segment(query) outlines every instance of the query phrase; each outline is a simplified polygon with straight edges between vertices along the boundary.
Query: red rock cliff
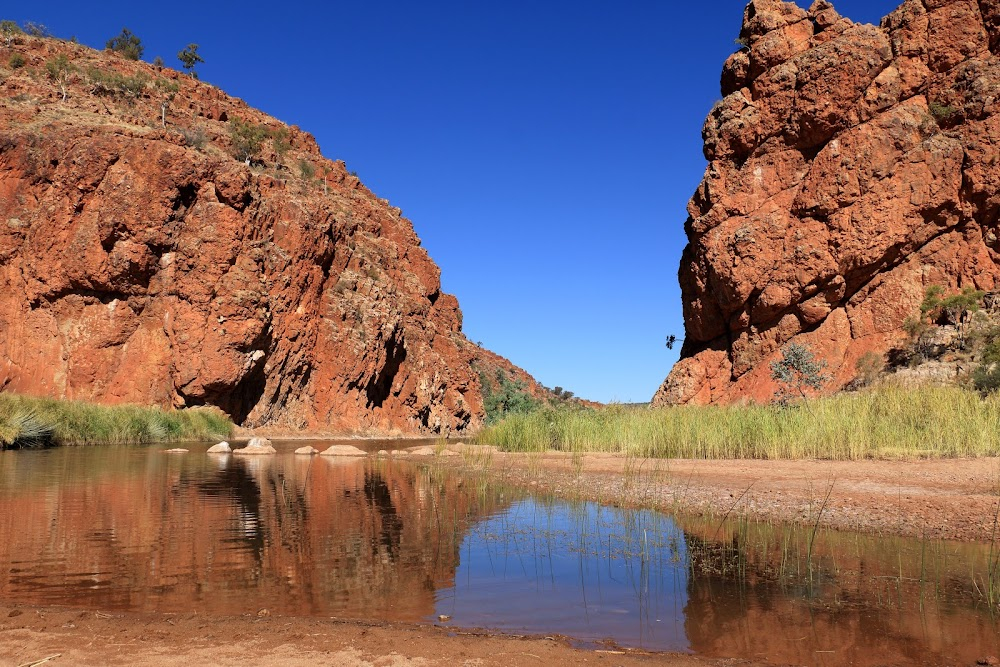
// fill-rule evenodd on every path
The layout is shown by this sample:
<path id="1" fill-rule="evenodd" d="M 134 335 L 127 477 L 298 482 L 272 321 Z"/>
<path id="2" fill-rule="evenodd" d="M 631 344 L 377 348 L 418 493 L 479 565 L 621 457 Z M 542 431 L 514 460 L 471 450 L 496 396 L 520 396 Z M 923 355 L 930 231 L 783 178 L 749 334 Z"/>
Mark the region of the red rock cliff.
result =
<path id="1" fill-rule="evenodd" d="M 769 364 L 789 340 L 808 345 L 828 362 L 838 388 L 855 377 L 855 361 L 867 351 L 883 352 L 901 341 L 903 320 L 916 312 L 927 285 L 995 289 L 1000 278 L 998 219 L 1000 203 L 1000 2 L 996 0 L 908 0 L 877 27 L 851 23 L 824 0 L 817 0 L 808 11 L 779 0 L 753 0 L 746 8 L 741 36 L 747 47 L 729 57 L 722 71 L 722 99 L 712 111 L 703 130 L 708 169 L 688 208 L 687 244 L 680 267 L 686 334 L 682 357 L 654 398 L 655 404 L 708 403 L 769 399 L 773 394 Z"/>
<path id="2" fill-rule="evenodd" d="M 217 405 L 244 425 L 322 429 L 444 433 L 477 426 L 482 420 L 482 397 L 474 362 L 482 352 L 461 334 L 461 313 L 455 298 L 440 291 L 439 272 L 401 211 L 371 193 L 341 163 L 324 159 L 311 135 L 289 127 L 188 76 L 56 40 L 22 36 L 0 52 L 0 389 L 109 403 L 132 402 L 179 406 Z M 250 165 L 234 157 L 233 120 L 270 131 Z M 15 53 L 25 60 L 22 67 L 11 64 Z"/>

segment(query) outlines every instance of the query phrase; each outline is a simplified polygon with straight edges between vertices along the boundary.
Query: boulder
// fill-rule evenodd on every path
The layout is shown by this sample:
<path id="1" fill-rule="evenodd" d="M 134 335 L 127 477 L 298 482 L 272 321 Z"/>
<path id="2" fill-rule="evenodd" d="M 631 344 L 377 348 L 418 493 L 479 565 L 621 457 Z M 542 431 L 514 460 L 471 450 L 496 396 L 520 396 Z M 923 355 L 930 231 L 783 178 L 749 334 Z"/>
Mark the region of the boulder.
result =
<path id="1" fill-rule="evenodd" d="M 309 455 L 309 456 L 318 454 L 319 450 L 311 446 L 306 446 L 296 449 L 294 453 L 297 455 Z"/>
<path id="2" fill-rule="evenodd" d="M 365 457 L 369 454 L 363 450 L 353 446 L 347 445 L 333 445 L 322 452 L 321 456 L 342 457 Z"/>
<path id="3" fill-rule="evenodd" d="M 233 454 L 242 455 L 271 455 L 276 453 L 276 450 L 268 439 L 259 437 L 253 437 L 245 447 L 233 450 Z"/>
<path id="4" fill-rule="evenodd" d="M 211 454 L 227 454 L 232 452 L 232 448 L 228 442 L 223 441 L 209 448 L 206 453 Z"/>

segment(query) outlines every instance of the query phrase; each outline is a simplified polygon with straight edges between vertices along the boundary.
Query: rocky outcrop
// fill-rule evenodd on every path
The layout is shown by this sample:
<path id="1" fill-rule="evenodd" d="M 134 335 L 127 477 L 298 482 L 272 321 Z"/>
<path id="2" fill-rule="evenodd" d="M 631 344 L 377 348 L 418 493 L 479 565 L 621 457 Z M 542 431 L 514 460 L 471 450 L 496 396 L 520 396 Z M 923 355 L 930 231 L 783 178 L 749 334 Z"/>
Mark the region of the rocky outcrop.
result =
<path id="1" fill-rule="evenodd" d="M 481 424 L 482 400 L 476 363 L 482 352 L 461 334 L 462 315 L 455 297 L 441 292 L 438 270 L 400 210 L 372 193 L 341 163 L 324 158 L 311 135 L 283 124 L 190 77 L 57 40 L 22 36 L 0 51 L 0 390 L 111 403 L 130 402 L 180 407 L 215 404 L 244 426 L 382 432 L 454 432 Z M 249 140 L 252 154 L 245 159 L 234 131 L 238 124 L 269 133 Z M 25 59 L 22 68 L 9 65 L 15 51 Z M 62 76 L 52 63 L 68 64 Z"/>
<path id="2" fill-rule="evenodd" d="M 901 341 L 903 320 L 916 313 L 927 287 L 996 289 L 1000 275 L 998 230 L 1000 206 L 1000 0 L 907 0 L 877 27 L 852 23 L 823 0 L 818 0 L 806 11 L 789 2 L 754 0 L 746 8 L 741 37 L 746 46 L 726 60 L 722 77 L 723 98 L 711 112 L 703 131 L 708 169 L 689 205 L 685 230 L 689 240 L 679 268 L 686 332 L 681 358 L 654 399 L 655 404 L 714 403 L 771 399 L 770 363 L 790 340 L 809 346 L 830 365 L 833 390 L 855 378 L 855 362 L 868 351 L 883 352 Z"/>

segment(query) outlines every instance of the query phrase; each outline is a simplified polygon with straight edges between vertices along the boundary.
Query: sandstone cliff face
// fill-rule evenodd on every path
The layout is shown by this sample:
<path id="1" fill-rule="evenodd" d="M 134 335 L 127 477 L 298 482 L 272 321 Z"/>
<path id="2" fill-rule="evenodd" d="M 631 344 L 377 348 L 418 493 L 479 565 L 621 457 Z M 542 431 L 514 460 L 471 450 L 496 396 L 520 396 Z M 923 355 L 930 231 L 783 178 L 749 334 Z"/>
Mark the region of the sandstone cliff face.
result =
<path id="1" fill-rule="evenodd" d="M 483 403 L 474 362 L 481 351 L 463 337 L 458 301 L 440 290 L 439 272 L 401 212 L 370 192 L 341 163 L 324 159 L 312 137 L 186 76 L 58 40 L 23 36 L 0 56 L 0 389 L 109 403 L 131 402 L 178 406 L 217 405 L 243 425 L 322 429 L 445 433 L 479 425 Z M 286 134 L 264 142 L 252 166 L 234 158 L 230 130 L 233 118 Z M 67 100 L 44 67 L 61 55 L 68 57 Z M 27 60 L 16 70 L 7 64 L 15 51 Z M 132 91 L 120 79 L 132 78 Z"/>
<path id="2" fill-rule="evenodd" d="M 855 377 L 855 360 L 868 351 L 883 352 L 901 341 L 903 320 L 916 312 L 927 285 L 994 290 L 1000 278 L 998 223 L 1000 204 L 1000 0 L 907 0 L 878 27 L 851 23 L 822 0 L 805 10 L 780 0 L 753 0 L 746 8 L 741 36 L 748 46 L 726 60 L 722 77 L 723 100 L 712 110 L 703 131 L 708 169 L 689 205 L 688 240 L 680 267 L 686 334 L 682 357 L 654 398 L 656 404 L 733 402 L 771 399 L 770 363 L 789 340 L 807 345 L 828 362 L 838 388 Z"/>

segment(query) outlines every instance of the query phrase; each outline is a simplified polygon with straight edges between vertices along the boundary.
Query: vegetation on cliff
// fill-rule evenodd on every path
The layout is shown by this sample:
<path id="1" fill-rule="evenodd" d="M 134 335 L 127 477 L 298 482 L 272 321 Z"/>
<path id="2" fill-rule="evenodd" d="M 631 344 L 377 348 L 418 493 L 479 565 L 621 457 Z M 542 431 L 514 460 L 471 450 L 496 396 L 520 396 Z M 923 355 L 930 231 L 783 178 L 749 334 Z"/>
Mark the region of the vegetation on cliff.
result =
<path id="1" fill-rule="evenodd" d="M 0 449 L 38 447 L 51 445 L 140 444 L 184 440 L 208 440 L 228 437 L 233 431 L 233 423 L 217 409 L 197 408 L 175 411 L 166 411 L 158 408 L 131 405 L 101 406 L 80 401 L 68 401 L 32 397 L 4 392 L 0 394 Z"/>

